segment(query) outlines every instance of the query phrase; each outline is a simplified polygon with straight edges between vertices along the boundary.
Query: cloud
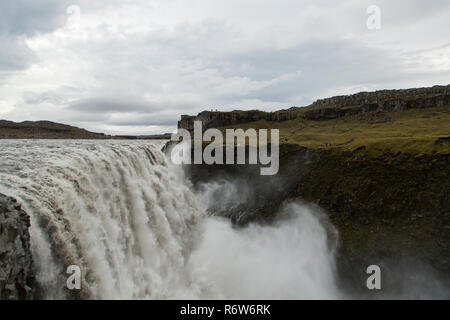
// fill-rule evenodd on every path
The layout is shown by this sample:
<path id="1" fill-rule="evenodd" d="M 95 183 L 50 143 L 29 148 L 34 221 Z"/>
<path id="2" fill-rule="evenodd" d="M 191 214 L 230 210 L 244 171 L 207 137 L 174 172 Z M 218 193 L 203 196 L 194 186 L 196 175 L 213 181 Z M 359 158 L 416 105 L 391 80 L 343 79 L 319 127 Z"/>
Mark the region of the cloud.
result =
<path id="1" fill-rule="evenodd" d="M 129 97 L 130 98 L 119 97 L 117 98 L 111 97 L 105 98 L 96 98 L 78 101 L 74 102 L 67 107 L 66 110 L 72 120 L 83 122 L 104 122 L 116 127 L 131 126 L 139 127 L 154 126 L 171 126 L 179 120 L 178 113 L 182 113 L 188 106 L 186 104 L 182 105 L 176 105 L 170 102 L 162 103 L 139 100 Z"/>
<path id="2" fill-rule="evenodd" d="M 164 106 L 153 103 L 135 99 L 131 98 L 127 99 L 124 97 L 120 97 L 116 98 L 112 97 L 107 97 L 103 98 L 92 98 L 86 99 L 72 103 L 69 107 L 73 110 L 88 113 L 96 113 L 127 112 L 144 113 L 153 110 L 153 111 L 162 109 Z"/>
<path id="3" fill-rule="evenodd" d="M 46 119 L 84 126 L 93 130 L 111 133 L 148 133 L 175 127 L 180 114 L 191 114 L 210 109 L 248 109 L 261 108 L 268 111 L 293 106 L 307 105 L 317 98 L 368 90 L 448 84 L 450 77 L 450 61 L 448 38 L 450 2 L 437 0 L 429 4 L 419 0 L 378 1 L 382 14 L 382 30 L 374 32 L 366 28 L 366 8 L 372 1 L 349 0 L 340 2 L 324 0 L 260 0 L 212 2 L 208 0 L 170 1 L 127 0 L 71 1 L 48 0 L 38 1 L 7 1 L 0 2 L 0 104 L 2 117 L 18 120 Z M 68 28 L 68 5 L 79 5 L 81 15 L 77 29 Z"/>
<path id="4" fill-rule="evenodd" d="M 32 62 L 36 60 L 36 56 L 32 50 L 28 47 L 22 37 L 17 37 L 1 36 L 0 34 L 0 72 L 9 72 L 16 70 L 26 69 Z"/>
<path id="5" fill-rule="evenodd" d="M 65 15 L 65 10 L 69 2 L 68 0 L 42 0 L 38 1 L 28 0 L 1 0 L 0 6 L 0 79 L 9 75 L 13 72 L 25 69 L 37 60 L 37 56 L 29 46 L 26 41 L 28 37 L 36 36 L 36 35 L 53 31 L 63 25 L 67 19 Z"/>
<path id="6" fill-rule="evenodd" d="M 37 1 L 33 0 L 2 0 L 0 3 L 0 34 L 12 36 L 17 35 L 23 35 L 32 36 L 38 33 L 44 33 L 52 31 L 64 24 L 66 21 L 67 17 L 65 17 L 67 7 L 70 5 L 71 1 L 65 0 L 41 0 Z"/>

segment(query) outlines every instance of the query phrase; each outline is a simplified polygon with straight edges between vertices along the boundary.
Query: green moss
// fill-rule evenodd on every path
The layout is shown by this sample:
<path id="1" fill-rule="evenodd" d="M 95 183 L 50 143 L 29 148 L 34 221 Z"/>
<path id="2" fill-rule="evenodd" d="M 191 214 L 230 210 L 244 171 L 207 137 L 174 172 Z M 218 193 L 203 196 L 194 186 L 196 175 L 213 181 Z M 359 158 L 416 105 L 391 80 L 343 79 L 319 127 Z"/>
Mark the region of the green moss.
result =
<path id="1" fill-rule="evenodd" d="M 230 128 L 234 129 L 241 128 L 245 130 L 250 128 L 259 129 L 280 129 L 280 144 L 293 144 L 305 147 L 323 150 L 329 150 L 340 153 L 345 152 L 351 152 L 365 146 L 367 153 L 376 156 L 387 152 L 394 153 L 401 152 L 415 155 L 438 154 L 450 154 L 450 144 L 444 141 L 440 142 L 437 139 L 450 136 L 450 110 L 448 106 L 425 109 L 416 109 L 387 113 L 378 119 L 372 119 L 357 115 L 325 121 L 313 121 L 300 118 L 281 122 L 271 122 L 264 120 L 220 128 L 224 130 Z"/>
<path id="2" fill-rule="evenodd" d="M 280 170 L 277 181 L 283 181 L 285 192 L 277 195 L 279 203 L 287 199 L 303 199 L 309 203 L 314 203 L 325 209 L 333 224 L 339 231 L 340 246 L 339 255 L 350 261 L 349 274 L 354 274 L 354 269 L 363 270 L 367 265 L 376 263 L 384 257 L 396 257 L 401 254 L 410 255 L 430 263 L 438 270 L 450 275 L 450 239 L 449 162 L 450 148 L 448 139 L 439 139 L 450 137 L 450 107 L 437 107 L 428 109 L 418 109 L 387 113 L 379 115 L 352 116 L 326 121 L 311 121 L 300 118 L 282 122 L 259 121 L 221 128 L 263 129 L 274 128 L 280 129 Z M 252 178 L 236 166 L 222 166 L 219 170 L 227 170 L 228 174 L 242 175 L 256 187 L 267 184 L 266 180 Z M 267 219 L 276 212 L 271 205 L 276 202 L 268 195 L 263 194 L 262 201 L 267 198 Z M 206 176 L 210 178 L 215 167 L 208 168 Z"/>
<path id="3" fill-rule="evenodd" d="M 449 180 L 448 155 L 433 154 L 420 156 L 416 155 L 386 153 L 379 157 L 368 157 L 365 149 L 357 151 L 338 154 L 331 151 L 318 151 L 321 155 L 319 160 L 310 162 L 308 173 L 301 181 L 295 195 L 310 202 L 314 202 L 326 209 L 332 222 L 339 230 L 342 254 L 348 257 L 377 255 L 389 253 L 403 253 L 422 258 L 441 270 L 450 270 L 450 260 L 447 254 L 450 241 L 448 210 L 449 210 L 448 186 Z"/>

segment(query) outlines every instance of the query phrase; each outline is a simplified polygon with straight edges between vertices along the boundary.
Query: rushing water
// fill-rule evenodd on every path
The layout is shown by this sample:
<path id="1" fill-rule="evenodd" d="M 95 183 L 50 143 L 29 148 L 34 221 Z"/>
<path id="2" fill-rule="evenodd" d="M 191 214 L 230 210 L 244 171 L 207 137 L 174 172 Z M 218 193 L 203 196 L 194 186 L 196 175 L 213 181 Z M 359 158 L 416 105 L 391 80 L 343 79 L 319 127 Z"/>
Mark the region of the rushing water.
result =
<path id="1" fill-rule="evenodd" d="M 205 199 L 211 192 L 196 195 L 180 168 L 170 165 L 161 151 L 162 142 L 121 141 L 21 140 L 2 140 L 0 144 L 0 193 L 15 197 L 31 217 L 31 229 L 32 251 L 41 298 L 148 299 L 191 298 L 245 298 L 261 299 L 340 298 L 335 285 L 333 250 L 319 212 L 303 205 L 292 203 L 284 207 L 287 218 L 271 226 L 252 225 L 241 229 L 233 228 L 228 220 L 206 215 L 206 203 L 216 199 Z M 71 291 L 66 288 L 67 268 L 70 264 L 81 267 L 83 278 L 81 291 Z"/>

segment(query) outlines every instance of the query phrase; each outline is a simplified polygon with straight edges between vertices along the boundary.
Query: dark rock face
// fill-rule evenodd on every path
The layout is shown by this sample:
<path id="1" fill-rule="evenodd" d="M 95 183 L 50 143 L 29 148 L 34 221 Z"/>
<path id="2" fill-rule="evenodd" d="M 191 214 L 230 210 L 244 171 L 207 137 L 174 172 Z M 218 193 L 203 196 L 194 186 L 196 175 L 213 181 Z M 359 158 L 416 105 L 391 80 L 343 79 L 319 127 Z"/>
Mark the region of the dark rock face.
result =
<path id="1" fill-rule="evenodd" d="M 445 86 L 436 86 L 428 88 L 418 88 L 398 90 L 381 90 L 373 92 L 361 92 L 353 95 L 339 96 L 318 100 L 310 106 L 315 108 L 332 107 L 361 106 L 375 104 L 381 109 L 386 111 L 401 110 L 409 108 L 425 108 L 430 106 L 423 102 L 428 101 L 435 106 L 439 106 L 440 97 L 446 96 L 447 102 L 450 94 L 450 85 Z"/>
<path id="2" fill-rule="evenodd" d="M 182 128 L 193 132 L 193 122 L 197 120 L 202 121 L 204 130 L 211 128 L 229 126 L 261 120 L 272 121 L 283 121 L 295 119 L 300 117 L 306 120 L 323 121 L 353 115 L 395 111 L 410 109 L 426 108 L 444 106 L 450 104 L 450 85 L 446 86 L 435 86 L 430 88 L 426 88 L 399 90 L 384 90 L 373 92 L 363 92 L 352 95 L 340 96 L 318 100 L 309 106 L 302 108 L 294 107 L 286 110 L 282 110 L 274 112 L 265 112 L 257 110 L 245 111 L 220 112 L 216 111 L 205 111 L 200 113 L 196 116 L 183 115 L 181 119 L 178 123 L 178 128 Z"/>
<path id="3" fill-rule="evenodd" d="M 178 128 L 183 128 L 193 132 L 194 128 L 194 121 L 199 120 L 203 122 L 203 128 L 204 130 L 215 127 L 220 127 L 224 125 L 233 125 L 247 122 L 251 122 L 259 120 L 264 118 L 268 113 L 256 110 L 252 111 L 244 111 L 246 112 L 236 111 L 230 112 L 206 111 L 202 112 L 195 116 L 182 115 L 182 117 L 178 124 Z"/>
<path id="4" fill-rule="evenodd" d="M 318 205 L 325 210 L 339 233 L 338 268 L 344 282 L 354 289 L 365 291 L 366 267 L 373 264 L 381 266 L 384 271 L 385 287 L 393 291 L 404 284 L 398 282 L 404 269 L 407 274 L 421 274 L 420 269 L 428 269 L 427 274 L 435 273 L 441 284 L 450 288 L 450 256 L 450 197 L 450 169 L 447 155 L 412 156 L 407 154 L 385 154 L 379 157 L 373 157 L 362 149 L 342 154 L 304 148 L 298 148 L 282 145 L 280 151 L 280 170 L 277 176 L 259 176 L 259 169 L 251 166 L 199 165 L 186 166 L 187 175 L 198 189 L 205 182 L 225 179 L 233 182 L 239 194 L 249 193 L 246 201 L 226 210 L 212 208 L 211 213 L 228 217 L 237 225 L 244 225 L 250 222 L 271 223 L 276 217 L 277 208 L 285 201 L 297 199 Z M 217 194 L 215 200 L 219 203 L 223 195 Z M 450 289 L 446 293 L 450 298 Z"/>
<path id="5" fill-rule="evenodd" d="M 0 194 L 0 299 L 14 300 L 21 299 L 34 299 L 34 277 L 32 269 L 32 258 L 30 248 L 30 236 L 28 230 L 30 223 L 29 217 L 22 209 L 15 199 Z"/>
<path id="6" fill-rule="evenodd" d="M 340 269 L 345 276 L 356 283 L 365 284 L 360 280 L 365 277 L 363 265 L 377 264 L 391 270 L 386 274 L 393 274 L 402 268 L 414 271 L 420 266 L 432 270 L 448 285 L 450 272 L 450 231 L 450 201 L 448 191 L 450 187 L 450 169 L 447 155 L 412 156 L 407 154 L 386 154 L 375 158 L 365 154 L 365 150 L 361 149 L 346 154 L 338 155 L 330 153 L 316 153 L 307 166 L 307 172 L 298 182 L 296 187 L 290 193 L 290 197 L 298 197 L 317 204 L 326 210 L 333 224 L 338 228 L 340 236 Z M 405 266 L 400 267 L 400 262 L 405 262 Z M 450 288 L 446 294 L 450 296 Z"/>
<path id="7" fill-rule="evenodd" d="M 290 108 L 292 109 L 278 111 L 269 113 L 257 110 L 245 111 L 220 112 L 216 111 L 203 111 L 196 116 L 182 115 L 181 119 L 178 123 L 178 128 L 182 128 L 192 132 L 194 129 L 194 121 L 202 121 L 203 126 L 203 130 L 220 127 L 234 125 L 262 120 L 273 121 L 283 121 L 295 119 L 300 115 L 298 108 Z"/>

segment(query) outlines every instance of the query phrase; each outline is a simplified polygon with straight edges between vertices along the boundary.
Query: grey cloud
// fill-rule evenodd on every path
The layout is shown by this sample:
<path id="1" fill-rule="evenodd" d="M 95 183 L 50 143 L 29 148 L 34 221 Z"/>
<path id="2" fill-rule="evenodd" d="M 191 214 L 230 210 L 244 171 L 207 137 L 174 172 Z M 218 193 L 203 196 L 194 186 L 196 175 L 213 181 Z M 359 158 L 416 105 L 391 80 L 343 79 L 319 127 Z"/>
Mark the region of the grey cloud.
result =
<path id="1" fill-rule="evenodd" d="M 237 76 L 246 76 L 259 81 L 269 80 L 297 70 L 301 71 L 298 77 L 275 83 L 267 87 L 245 94 L 227 97 L 228 103 L 235 99 L 257 99 L 290 103 L 298 96 L 302 96 L 310 102 L 323 92 L 332 88 L 364 84 L 375 85 L 387 80 L 400 80 L 410 77 L 410 73 L 403 70 L 402 61 L 387 50 L 376 48 L 370 48 L 358 41 L 324 39 L 305 42 L 296 46 L 280 50 L 269 50 L 248 52 L 244 54 L 230 56 L 226 68 L 223 73 L 230 77 Z"/>
<path id="2" fill-rule="evenodd" d="M 22 107 L 19 103 L 15 114 L 20 115 L 20 108 L 37 117 L 51 114 L 49 110 L 60 109 L 65 120 L 96 125 L 127 127 L 160 126 L 174 126 L 180 114 L 193 114 L 205 109 L 225 107 L 255 108 L 245 103 L 263 104 L 266 111 L 294 105 L 305 105 L 316 99 L 360 87 L 375 89 L 387 87 L 404 87 L 412 84 L 427 85 L 450 79 L 450 70 L 424 70 L 429 65 L 414 56 L 427 53 L 427 47 L 439 47 L 449 42 L 444 30 L 450 25 L 441 18 L 449 9 L 450 0 L 436 0 L 425 2 L 417 0 L 378 1 L 382 10 L 383 30 L 376 34 L 365 29 L 366 7 L 374 3 L 368 0 L 339 2 L 322 0 L 318 1 L 275 1 L 261 0 L 245 3 L 236 17 L 227 17 L 211 11 L 202 11 L 204 3 L 199 2 L 201 19 L 181 21 L 176 25 L 170 25 L 170 11 L 166 22 L 147 28 L 132 24 L 134 17 L 119 17 L 125 21 L 124 27 L 113 20 L 95 24 L 95 19 L 105 12 L 122 13 L 122 6 L 149 6 L 149 1 L 114 1 L 0 0 L 0 41 L 0 68 L 1 74 L 10 74 L 28 67 L 37 58 L 25 42 L 26 37 L 37 37 L 65 24 L 67 5 L 78 3 L 90 22 L 89 32 L 80 37 L 64 33 L 62 38 L 49 36 L 44 43 L 46 47 L 38 56 L 45 62 L 36 69 L 58 85 L 54 89 L 42 82 L 42 91 L 30 84 L 27 90 L 37 90 L 31 93 L 18 90 L 17 101 L 26 102 Z M 53 78 L 44 67 L 67 65 L 67 53 L 75 53 L 81 71 L 71 69 L 69 74 L 62 72 L 61 84 L 56 71 Z M 303 13 L 298 20 L 285 21 L 286 10 Z M 268 19 L 246 21 L 243 17 L 253 18 L 253 8 Z M 422 30 L 411 29 L 407 26 L 415 26 L 419 20 Z M 184 13 L 174 12 L 175 18 L 183 17 Z M 266 11 L 275 6 L 273 15 Z M 21 84 L 14 83 L 11 87 L 19 88 Z M 36 81 L 36 77 L 32 75 L 28 81 Z M 64 86 L 74 86 L 70 90 Z"/>
<path id="3" fill-rule="evenodd" d="M 2 0 L 0 3 L 0 70 L 3 75 L 11 75 L 13 71 L 25 69 L 38 59 L 35 54 L 26 43 L 26 37 L 30 37 L 40 33 L 44 33 L 52 31 L 64 24 L 67 18 L 66 9 L 71 2 L 68 0 L 42 0 L 38 1 L 32 0 Z"/>
<path id="4" fill-rule="evenodd" d="M 62 105 L 67 102 L 60 94 L 53 92 L 45 92 L 39 93 L 29 92 L 25 92 L 23 96 L 23 99 L 26 104 L 35 105 L 37 105 L 43 103 L 49 103 L 57 105 Z"/>
<path id="5" fill-rule="evenodd" d="M 179 118 L 178 113 L 171 110 L 163 112 L 131 114 L 101 113 L 70 113 L 70 109 L 68 115 L 68 120 L 77 122 L 90 123 L 101 123 L 113 126 L 123 127 L 132 126 L 136 127 L 155 126 L 175 126 Z"/>
<path id="6" fill-rule="evenodd" d="M 37 59 L 35 54 L 26 44 L 23 37 L 17 37 L 1 36 L 0 34 L 0 71 L 6 72 L 10 72 L 15 70 L 19 70 L 27 68 L 31 63 Z"/>
<path id="7" fill-rule="evenodd" d="M 96 98 L 86 99 L 72 103 L 66 109 L 74 121 L 85 122 L 103 122 L 113 126 L 174 126 L 179 119 L 179 114 L 189 107 L 187 103 L 161 102 L 152 102 L 136 99 L 131 99 L 108 97 L 110 98 Z"/>
<path id="8" fill-rule="evenodd" d="M 421 1 L 401 0 L 392 1 L 388 0 L 380 0 L 378 3 L 382 11 L 382 13 L 387 22 L 394 25 L 413 22 L 417 22 L 420 20 L 432 18 L 433 15 L 439 14 L 450 8 L 450 2 L 446 0 Z M 366 0 L 367 5 L 375 4 L 373 2 Z"/>
<path id="9" fill-rule="evenodd" d="M 142 100 L 130 99 L 119 98 L 115 99 L 111 97 L 107 98 L 91 98 L 82 100 L 80 101 L 74 102 L 69 106 L 72 110 L 90 113 L 132 112 L 143 113 L 153 110 L 153 111 L 160 110 L 163 106 L 153 103 L 147 102 Z"/>
<path id="10" fill-rule="evenodd" d="M 78 111 L 90 113 L 133 113 L 144 114 L 158 112 L 162 110 L 181 110 L 190 106 L 188 103 L 177 103 L 170 101 L 161 102 L 149 101 L 135 97 L 130 97 L 124 96 L 116 97 L 112 94 L 108 97 L 94 97 L 80 100 L 70 103 L 68 108 L 74 111 Z"/>
<path id="11" fill-rule="evenodd" d="M 42 33 L 49 32 L 64 24 L 67 18 L 66 9 L 70 4 L 76 4 L 77 1 L 61 0 L 2 0 L 0 3 L 0 34 L 15 35 L 24 35 L 31 36 L 37 33 Z"/>
<path id="12" fill-rule="evenodd" d="M 120 126 L 138 126 L 136 127 L 145 126 L 174 126 L 180 118 L 175 114 L 162 116 L 157 114 L 147 115 L 139 119 L 133 120 L 109 121 L 109 125 Z"/>

